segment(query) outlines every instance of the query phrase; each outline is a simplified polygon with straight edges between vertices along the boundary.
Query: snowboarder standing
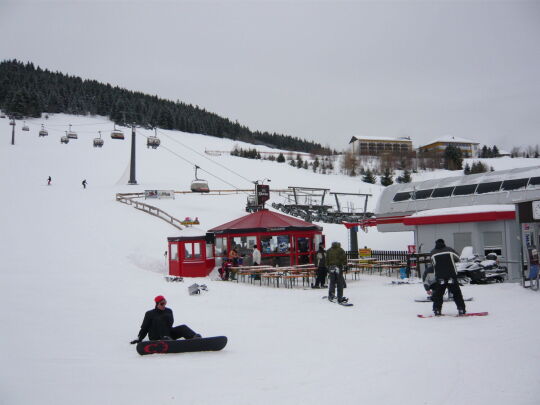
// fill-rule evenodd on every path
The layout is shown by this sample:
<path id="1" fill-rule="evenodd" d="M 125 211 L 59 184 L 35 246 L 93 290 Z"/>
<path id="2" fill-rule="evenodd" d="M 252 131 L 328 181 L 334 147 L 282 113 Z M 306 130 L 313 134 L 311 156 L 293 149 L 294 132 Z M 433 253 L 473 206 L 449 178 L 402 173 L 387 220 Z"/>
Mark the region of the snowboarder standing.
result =
<path id="1" fill-rule="evenodd" d="M 48 181 L 47 185 L 50 186 L 52 181 L 52 180 L 51 176 L 49 176 L 47 181 Z"/>
<path id="2" fill-rule="evenodd" d="M 88 182 L 84 179 L 82 182 L 83 187 L 85 190 L 87 183 Z"/>
<path id="3" fill-rule="evenodd" d="M 326 278 L 328 271 L 326 264 L 326 252 L 322 244 L 320 244 L 315 259 L 317 267 L 317 275 L 315 283 L 311 288 L 326 288 L 325 283 Z"/>
<path id="4" fill-rule="evenodd" d="M 329 273 L 329 288 L 328 299 L 332 301 L 335 299 L 335 291 L 337 285 L 337 293 L 338 303 L 345 303 L 349 300 L 343 296 L 343 289 L 345 285 L 345 281 L 343 275 L 344 266 L 347 264 L 346 254 L 339 242 L 333 242 L 331 248 L 326 253 L 326 261 Z"/>
<path id="5" fill-rule="evenodd" d="M 182 325 L 173 327 L 174 320 L 172 310 L 166 307 L 167 302 L 164 296 L 159 295 L 154 298 L 155 308 L 146 312 L 142 323 L 138 338 L 130 342 L 132 344 L 140 343 L 146 336 L 148 334 L 150 340 L 175 340 L 182 337 L 188 339 L 201 338 L 201 335 L 196 333 L 186 325 Z"/>
<path id="6" fill-rule="evenodd" d="M 438 239 L 435 244 L 435 248 L 431 252 L 431 259 L 433 266 L 435 281 L 432 285 L 432 289 L 433 311 L 436 316 L 440 316 L 442 308 L 444 294 L 447 288 L 452 294 L 460 316 L 464 315 L 466 310 L 464 301 L 457 277 L 455 262 L 459 262 L 459 257 L 455 250 L 446 246 L 443 239 Z"/>

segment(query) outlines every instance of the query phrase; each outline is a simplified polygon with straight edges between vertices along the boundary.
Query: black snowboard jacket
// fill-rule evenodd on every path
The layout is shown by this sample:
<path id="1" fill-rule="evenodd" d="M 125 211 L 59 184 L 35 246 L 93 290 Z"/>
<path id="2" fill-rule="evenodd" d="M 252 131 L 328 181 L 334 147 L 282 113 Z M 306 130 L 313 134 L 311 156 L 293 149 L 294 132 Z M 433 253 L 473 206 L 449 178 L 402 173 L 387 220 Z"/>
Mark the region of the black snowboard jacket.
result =
<path id="1" fill-rule="evenodd" d="M 439 280 L 444 279 L 444 280 L 453 279 L 457 278 L 457 274 L 456 270 L 455 263 L 459 261 L 459 255 L 450 247 L 445 246 L 441 248 L 436 248 L 431 251 L 431 259 L 435 275 L 435 279 Z"/>
<path id="2" fill-rule="evenodd" d="M 144 317 L 138 337 L 141 341 L 148 335 L 150 340 L 159 340 L 164 335 L 170 335 L 170 331 L 174 322 L 173 311 L 167 307 L 163 310 L 156 308 L 146 312 Z"/>

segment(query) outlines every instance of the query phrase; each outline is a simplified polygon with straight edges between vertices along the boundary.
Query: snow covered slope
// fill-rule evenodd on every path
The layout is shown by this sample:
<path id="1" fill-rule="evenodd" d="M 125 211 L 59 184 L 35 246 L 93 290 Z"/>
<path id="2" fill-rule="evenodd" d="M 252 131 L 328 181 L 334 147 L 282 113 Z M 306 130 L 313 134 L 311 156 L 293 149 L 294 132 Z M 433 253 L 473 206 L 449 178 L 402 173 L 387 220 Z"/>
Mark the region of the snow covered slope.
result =
<path id="1" fill-rule="evenodd" d="M 210 292 L 194 297 L 187 295 L 187 283 L 164 283 L 166 237 L 181 234 L 166 223 L 115 201 L 115 193 L 158 189 L 188 190 L 195 163 L 224 181 L 202 174 L 214 188 L 251 188 L 249 181 L 270 177 L 273 189 L 296 185 L 330 188 L 335 191 L 380 193 L 379 186 L 362 184 L 358 178 L 318 174 L 267 161 L 255 161 L 224 155 L 206 160 L 203 149 L 228 150 L 240 143 L 205 136 L 161 131 L 162 148 L 147 150 L 143 136 L 137 138 L 137 186 L 128 186 L 129 130 L 124 141 L 111 140 L 108 134 L 113 125 L 104 118 L 57 115 L 44 122 L 50 135 L 39 139 L 37 135 L 42 120 L 28 120 L 31 132 L 21 132 L 18 122 L 15 147 L 10 145 L 11 129 L 7 120 L 0 120 L 0 315 L 1 333 L 0 404 L 125 404 L 150 403 L 253 404 L 343 403 L 402 404 L 468 403 L 483 404 L 534 404 L 537 400 L 535 391 L 523 388 L 537 384 L 538 358 L 529 342 L 539 331 L 538 322 L 531 322 L 528 314 L 540 295 L 511 284 L 465 287 L 465 295 L 475 297 L 468 310 L 490 310 L 490 316 L 482 319 L 416 319 L 416 313 L 429 313 L 429 304 L 413 303 L 414 297 L 423 295 L 421 285 L 390 287 L 386 277 L 365 276 L 359 281 L 350 281 L 346 294 L 356 306 L 347 309 L 321 300 L 322 290 L 287 290 L 205 280 Z M 128 342 L 136 336 L 144 311 L 151 308 L 153 296 L 165 294 L 179 324 L 184 323 L 206 336 L 226 334 L 230 342 L 223 352 L 140 357 Z M 245 193 L 222 196 L 184 195 L 170 201 L 160 201 L 167 212 L 178 217 L 199 216 L 201 232 L 244 214 Z M 410 234 L 382 234 L 372 231 L 360 235 L 360 244 L 376 248 L 403 249 L 412 239 Z M 340 225 L 322 224 L 329 240 L 348 241 L 345 229 Z M 70 122 L 80 138 L 62 146 L 59 141 Z M 102 149 L 93 148 L 90 143 L 101 129 L 106 143 Z M 89 184 L 85 191 L 80 184 L 84 178 Z M 141 130 L 141 135 L 152 135 L 152 131 Z M 53 186 L 45 185 L 50 174 Z M 450 303 L 443 310 L 455 311 Z"/>

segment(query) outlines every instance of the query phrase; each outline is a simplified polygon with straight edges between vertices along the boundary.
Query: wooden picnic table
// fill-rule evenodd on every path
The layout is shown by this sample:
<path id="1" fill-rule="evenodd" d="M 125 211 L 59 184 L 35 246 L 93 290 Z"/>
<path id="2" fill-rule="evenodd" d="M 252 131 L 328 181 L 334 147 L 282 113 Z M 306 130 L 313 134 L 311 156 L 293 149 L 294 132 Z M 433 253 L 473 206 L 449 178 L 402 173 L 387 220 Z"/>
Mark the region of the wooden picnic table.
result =
<path id="1" fill-rule="evenodd" d="M 231 271 L 237 276 L 236 281 L 240 281 L 240 277 L 250 276 L 253 281 L 257 275 L 261 286 L 263 278 L 267 280 L 269 285 L 271 281 L 274 281 L 277 287 L 279 288 L 280 280 L 282 280 L 284 285 L 286 286 L 290 285 L 291 289 L 297 279 L 302 278 L 304 285 L 307 281 L 309 284 L 309 278 L 314 276 L 317 268 L 312 264 L 305 264 L 303 265 L 299 265 L 279 267 L 265 266 L 239 266 L 231 267 Z M 291 283 L 287 283 L 288 280 Z"/>

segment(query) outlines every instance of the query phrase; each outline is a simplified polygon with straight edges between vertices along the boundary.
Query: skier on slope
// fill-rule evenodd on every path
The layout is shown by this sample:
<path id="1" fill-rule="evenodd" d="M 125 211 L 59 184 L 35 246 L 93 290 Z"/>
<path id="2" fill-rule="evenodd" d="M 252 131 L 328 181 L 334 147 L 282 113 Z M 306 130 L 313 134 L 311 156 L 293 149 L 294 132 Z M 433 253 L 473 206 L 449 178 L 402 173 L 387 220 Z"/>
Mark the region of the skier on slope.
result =
<path id="1" fill-rule="evenodd" d="M 86 179 L 85 178 L 82 182 L 83 187 L 85 190 L 87 183 Z"/>
<path id="2" fill-rule="evenodd" d="M 447 288 L 452 294 L 460 316 L 464 315 L 466 311 L 465 305 L 460 287 L 457 278 L 455 263 L 459 261 L 459 256 L 452 247 L 447 247 L 443 239 L 437 239 L 435 247 L 431 252 L 431 256 L 435 277 L 435 281 L 432 286 L 433 311 L 436 316 L 440 316 L 442 308 L 444 294 Z"/>
<path id="3" fill-rule="evenodd" d="M 346 255 L 339 242 L 333 242 L 330 249 L 326 253 L 326 259 L 329 275 L 329 288 L 328 299 L 332 301 L 335 299 L 335 290 L 337 285 L 337 293 L 338 303 L 345 303 L 349 300 L 345 297 L 343 297 L 343 289 L 345 285 L 345 282 L 343 274 L 344 268 L 347 262 Z"/>
<path id="4" fill-rule="evenodd" d="M 150 340 L 175 340 L 182 337 L 188 339 L 201 338 L 200 334 L 196 333 L 186 325 L 182 325 L 174 327 L 173 326 L 174 321 L 172 309 L 166 308 L 167 301 L 163 296 L 159 295 L 154 298 L 155 308 L 146 312 L 141 327 L 138 338 L 130 342 L 132 344 L 140 343 L 146 336 L 148 334 Z"/>
<path id="5" fill-rule="evenodd" d="M 50 186 L 52 181 L 52 180 L 51 176 L 49 176 L 47 180 L 49 182 L 46 184 Z"/>

